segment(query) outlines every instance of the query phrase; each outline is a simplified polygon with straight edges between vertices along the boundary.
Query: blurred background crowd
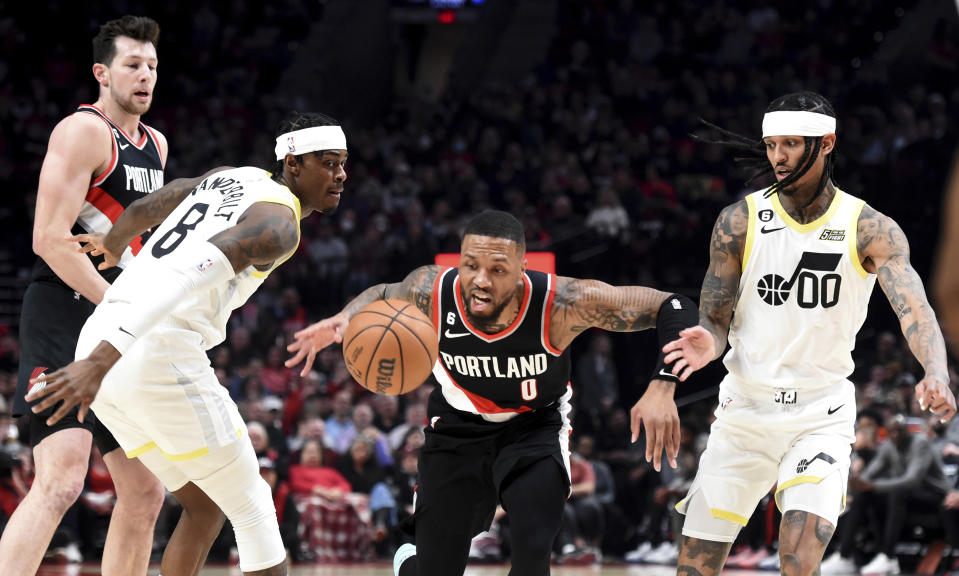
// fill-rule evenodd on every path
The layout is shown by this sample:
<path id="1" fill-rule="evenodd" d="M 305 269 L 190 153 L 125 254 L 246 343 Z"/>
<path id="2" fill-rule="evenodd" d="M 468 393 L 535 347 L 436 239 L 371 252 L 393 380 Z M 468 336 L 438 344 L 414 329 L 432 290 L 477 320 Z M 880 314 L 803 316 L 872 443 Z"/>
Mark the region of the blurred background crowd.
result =
<path id="1" fill-rule="evenodd" d="M 165 180 L 196 175 L 218 165 L 271 165 L 273 125 L 289 109 L 324 112 L 341 120 L 349 142 L 348 183 L 337 214 L 305 220 L 299 257 L 282 266 L 231 320 L 228 340 L 209 354 L 218 376 L 247 417 L 264 475 L 272 482 L 287 544 L 297 561 L 389 558 L 399 539 L 395 525 L 409 513 L 430 383 L 403 397 L 375 396 L 354 383 L 337 348 L 324 350 L 307 378 L 283 366 L 291 333 L 339 310 L 351 296 L 377 282 L 397 281 L 441 252 L 458 252 L 460 230 L 468 217 L 489 206 L 511 211 L 526 227 L 528 249 L 556 253 L 556 273 L 699 295 L 712 224 L 722 207 L 767 183 L 746 184 L 730 152 L 690 137 L 707 131 L 701 119 L 758 139 L 762 112 L 774 96 L 810 89 L 829 97 L 839 116 L 836 183 L 898 221 L 911 242 L 913 263 L 924 281 L 930 278 L 944 181 L 959 138 L 959 19 L 952 1 L 820 0 L 762 7 L 746 1 L 466 0 L 461 9 L 436 10 L 426 1 L 281 0 L 261 3 L 110 0 L 97 7 L 59 0 L 46 2 L 44 19 L 28 16 L 25 4 L 0 0 L 0 179 L 8 188 L 0 216 L 0 528 L 29 485 L 31 469 L 26 423 L 7 416 L 16 384 L 18 300 L 32 267 L 31 230 L 37 180 L 50 129 L 76 106 L 96 100 L 89 43 L 100 23 L 126 13 L 149 15 L 161 24 L 159 80 L 147 123 L 165 132 L 171 144 Z M 628 409 L 642 394 L 656 355 L 656 334 L 604 334 L 585 333 L 574 345 L 574 490 L 556 550 L 558 562 L 591 562 L 602 556 L 667 563 L 675 559 L 673 502 L 682 497 L 705 441 L 722 367 L 716 362 L 676 391 L 684 428 L 679 469 L 655 472 L 628 438 Z M 875 295 L 854 354 L 861 417 L 850 500 L 863 518 L 841 524 L 834 542 L 840 557 L 862 563 L 875 553 L 904 554 L 939 537 L 959 543 L 948 518 L 959 506 L 955 484 L 959 427 L 927 424 L 913 399 L 912 387 L 922 375 L 882 294 Z M 70 559 L 98 556 L 112 500 L 110 477 L 95 454 L 85 495 L 64 522 L 53 548 Z M 773 566 L 777 510 L 767 504 L 758 511 L 729 559 L 742 567 Z M 507 558 L 509 515 L 499 514 L 492 530 L 474 541 L 474 560 Z M 939 471 L 929 503 L 899 515 L 904 499 Z M 895 450 L 901 460 L 878 459 L 890 437 L 923 443 L 925 450 Z M 156 529 L 158 549 L 172 526 L 173 503 Z M 213 554 L 226 561 L 231 548 L 227 529 Z M 932 454 L 926 468 L 902 459 L 913 453 Z M 70 23 L 69 32 L 52 33 L 51 20 Z"/>

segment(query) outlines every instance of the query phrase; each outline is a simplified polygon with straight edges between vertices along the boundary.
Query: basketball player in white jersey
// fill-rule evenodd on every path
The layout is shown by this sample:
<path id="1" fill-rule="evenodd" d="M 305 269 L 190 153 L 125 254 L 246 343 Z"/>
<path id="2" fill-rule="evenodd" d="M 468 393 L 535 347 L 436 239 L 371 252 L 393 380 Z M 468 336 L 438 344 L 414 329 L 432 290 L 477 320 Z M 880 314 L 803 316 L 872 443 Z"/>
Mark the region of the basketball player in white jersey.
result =
<path id="1" fill-rule="evenodd" d="M 778 97 L 767 109 L 763 122 L 763 138 L 751 144 L 764 152 L 777 180 L 770 188 L 753 193 L 722 211 L 712 233 L 709 267 L 701 290 L 700 325 L 681 332 L 681 338 L 663 347 L 681 378 L 723 354 L 728 339 L 731 349 L 724 361 L 729 373 L 721 384 L 715 422 L 694 483 L 677 508 L 685 514 L 677 574 L 711 576 L 721 571 L 731 545 L 760 500 L 775 483 L 775 499 L 783 514 L 779 537 L 782 574 L 816 574 L 844 503 L 856 413 L 855 390 L 848 378 L 854 367 L 851 355 L 876 277 L 898 317 L 909 346 L 926 372 L 914 389 L 921 406 L 948 421 L 956 412 L 956 399 L 949 389 L 944 340 L 919 278 L 909 262 L 909 246 L 898 224 L 833 184 L 831 174 L 836 138 L 836 116 L 829 102 L 817 93 L 805 92 Z M 741 149 L 750 141 L 727 132 Z"/>
<path id="2" fill-rule="evenodd" d="M 346 138 L 336 121 L 320 114 L 296 114 L 281 123 L 275 151 L 278 162 L 274 174 L 250 166 L 211 173 L 195 188 L 170 185 L 131 205 L 105 238 L 82 234 L 77 240 L 92 242 L 91 252 L 107 252 L 105 266 L 115 261 L 120 247 L 132 236 L 162 221 L 133 263 L 118 277 L 82 330 L 76 353 L 77 361 L 37 380 L 47 385 L 31 393 L 30 400 L 43 398 L 33 410 L 43 410 L 64 401 L 50 419 L 54 421 L 78 404 L 81 420 L 89 405 L 108 426 L 128 457 L 140 459 L 181 502 L 184 511 L 162 559 L 163 576 L 197 575 L 205 560 L 183 552 L 201 542 L 207 552 L 222 525 L 224 513 L 233 525 L 243 574 L 286 575 L 286 554 L 280 535 L 270 488 L 260 476 L 257 459 L 237 407 L 215 376 L 205 351 L 224 341 L 228 317 L 261 285 L 268 274 L 293 254 L 300 239 L 300 219 L 315 211 L 330 212 L 337 207 L 345 178 Z"/>
<path id="3" fill-rule="evenodd" d="M 98 99 L 60 121 L 52 132 L 39 177 L 32 245 L 38 257 L 22 303 L 20 321 L 20 366 L 13 416 L 29 413 L 26 399 L 30 378 L 66 365 L 72 360 L 81 328 L 120 269 L 128 264 L 140 245 L 141 237 L 132 238 L 117 269 L 98 273 L 94 262 L 65 239 L 76 233 L 106 230 L 128 204 L 161 186 L 168 149 L 164 135 L 140 121 L 150 108 L 157 77 L 159 24 L 147 17 L 127 16 L 103 24 L 93 42 L 93 74 L 99 85 Z M 161 484 L 140 462 L 126 459 L 105 427 L 94 418 L 79 422 L 74 412 L 54 426 L 46 425 L 46 414 L 30 418 L 30 440 L 36 465 L 36 477 L 25 500 L 16 509 L 0 540 L 0 573 L 4 576 L 34 576 L 61 520 L 83 490 L 93 439 L 102 454 L 117 490 L 117 502 L 111 517 L 102 559 L 102 572 L 107 576 L 146 575 L 152 547 L 154 525 L 165 495 Z"/>

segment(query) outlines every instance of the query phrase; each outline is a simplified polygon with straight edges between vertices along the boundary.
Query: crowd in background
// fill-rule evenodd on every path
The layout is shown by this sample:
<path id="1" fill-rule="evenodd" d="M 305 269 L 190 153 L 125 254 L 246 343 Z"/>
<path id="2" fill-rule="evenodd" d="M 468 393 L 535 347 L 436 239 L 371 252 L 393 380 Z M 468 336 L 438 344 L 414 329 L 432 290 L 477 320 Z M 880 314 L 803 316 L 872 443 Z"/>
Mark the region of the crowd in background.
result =
<path id="1" fill-rule="evenodd" d="M 878 58 L 909 12 L 877 0 L 808 3 L 758 8 L 739 0 L 711 3 L 594 1 L 558 2 L 557 31 L 546 57 L 518 86 L 488 82 L 467 94 L 445 93 L 435 103 L 398 99 L 373 122 L 353 117 L 349 110 L 322 110 L 342 120 L 349 142 L 348 182 L 337 215 L 305 220 L 299 257 L 282 266 L 231 320 L 227 341 L 209 352 L 216 374 L 246 415 L 264 475 L 271 480 L 285 537 L 295 559 L 307 560 L 388 558 L 402 537 L 395 527 L 410 510 L 429 383 L 402 398 L 375 396 L 353 382 L 336 347 L 323 351 L 307 378 L 283 366 L 291 333 L 338 311 L 351 296 L 377 282 L 396 281 L 440 252 L 456 252 L 465 219 L 489 206 L 511 211 L 525 223 L 528 249 L 553 251 L 558 274 L 649 286 L 698 296 L 712 224 L 722 207 L 767 182 L 746 184 L 729 151 L 690 137 L 709 133 L 700 118 L 758 139 L 762 110 L 776 95 L 810 88 L 829 97 L 839 114 L 836 183 L 898 221 L 911 241 L 914 266 L 928 280 L 945 174 L 959 135 L 959 24 L 943 18 L 907 67 Z M 720 368 L 697 374 L 676 398 L 703 396 L 681 407 L 683 439 L 679 469 L 657 473 L 644 461 L 642 445 L 629 445 L 628 409 L 641 394 L 655 357 L 655 336 L 589 333 L 574 344 L 574 488 L 556 557 L 571 562 L 604 554 L 654 562 L 674 560 L 676 527 L 670 505 L 684 494 L 706 437 Z M 196 175 L 215 165 L 269 165 L 272 126 L 283 108 L 273 89 L 312 20 L 322 16 L 322 4 L 288 1 L 257 4 L 237 3 L 227 20 L 213 2 L 196 2 L 190 18 L 177 17 L 178 2 L 142 10 L 161 24 L 159 81 L 153 109 L 144 119 L 168 135 L 171 150 L 166 179 Z M 30 223 L 39 168 L 52 125 L 76 106 L 96 99 L 86 55 L 65 41 L 38 48 L 30 43 L 45 26 L 41 20 L 17 19 L 13 3 L 0 0 L 0 113 L 0 177 L 10 192 L 0 211 L 4 239 L 0 252 L 24 280 L 32 263 Z M 889 423 L 903 416 L 907 431 L 927 437 L 946 481 L 933 507 L 959 509 L 959 493 L 951 492 L 959 451 L 959 427 L 926 426 L 911 392 L 922 371 L 908 351 L 881 292 L 876 294 L 855 355 L 860 410 L 876 417 L 863 428 L 856 455 L 876 454 Z M 22 445 L 28 427 L 6 417 L 16 387 L 17 349 L 16 326 L 0 326 L 0 430 L 7 450 L 0 452 L 0 528 L 30 481 L 30 450 Z M 88 557 L 96 557 L 111 504 L 109 477 L 95 456 L 85 496 L 67 519 L 56 548 L 74 544 Z M 777 524 L 775 506 L 761 506 L 729 562 L 757 566 L 772 552 Z M 841 523 L 835 542 L 859 557 L 902 539 L 880 519 L 872 539 Z M 474 543 L 474 559 L 503 559 L 509 518 L 501 513 L 492 530 Z M 79 15 L 78 3 L 50 2 L 51 17 L 74 18 L 84 47 L 101 20 Z M 851 482 L 851 502 L 866 501 L 864 486 Z M 158 547 L 174 523 L 160 519 Z M 900 469 L 872 471 L 865 484 Z M 329 540 L 337 532 L 350 532 L 351 542 Z M 229 537 L 213 553 L 229 557 Z M 136 12 L 137 3 L 113 2 Z"/>

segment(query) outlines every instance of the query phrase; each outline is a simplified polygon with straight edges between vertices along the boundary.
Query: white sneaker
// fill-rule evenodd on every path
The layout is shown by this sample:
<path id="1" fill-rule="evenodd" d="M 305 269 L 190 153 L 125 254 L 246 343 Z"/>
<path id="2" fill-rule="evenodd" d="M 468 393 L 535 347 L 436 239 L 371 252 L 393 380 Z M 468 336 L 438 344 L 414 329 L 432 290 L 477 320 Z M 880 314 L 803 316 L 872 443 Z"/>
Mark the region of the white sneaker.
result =
<path id="1" fill-rule="evenodd" d="M 678 559 L 678 550 L 673 542 L 669 541 L 665 541 L 649 553 L 645 558 L 645 562 L 652 564 L 675 565 Z"/>
<path id="2" fill-rule="evenodd" d="M 760 561 L 757 567 L 760 570 L 780 571 L 780 557 L 777 551 L 773 551 L 769 556 Z"/>
<path id="3" fill-rule="evenodd" d="M 624 561 L 631 563 L 638 563 L 644 561 L 645 557 L 653 550 L 652 542 L 646 541 L 642 543 L 635 549 L 626 553 L 624 557 Z"/>
<path id="4" fill-rule="evenodd" d="M 411 557 L 416 555 L 416 546 L 410 543 L 405 543 L 398 548 L 394 556 L 393 566 L 394 572 L 394 576 L 399 576 L 400 568 L 405 561 Z"/>
<path id="5" fill-rule="evenodd" d="M 865 575 L 896 575 L 900 574 L 898 559 L 894 557 L 892 559 L 883 553 L 879 553 L 868 563 L 860 569 L 860 574 Z"/>
<path id="6" fill-rule="evenodd" d="M 826 575 L 855 574 L 859 572 L 854 561 L 850 558 L 846 558 L 841 555 L 839 551 L 837 551 L 821 562 L 820 569 L 821 574 Z"/>

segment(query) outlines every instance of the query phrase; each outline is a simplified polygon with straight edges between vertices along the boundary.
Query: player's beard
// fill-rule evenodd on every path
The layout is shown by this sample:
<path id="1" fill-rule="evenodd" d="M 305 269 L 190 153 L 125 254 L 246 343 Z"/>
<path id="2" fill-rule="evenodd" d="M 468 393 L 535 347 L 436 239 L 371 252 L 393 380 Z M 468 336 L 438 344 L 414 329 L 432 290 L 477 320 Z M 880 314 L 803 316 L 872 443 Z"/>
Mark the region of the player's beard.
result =
<path id="1" fill-rule="evenodd" d="M 461 288 L 461 295 L 463 300 L 467 318 L 472 326 L 482 329 L 490 325 L 500 318 L 502 313 L 510 302 L 512 298 L 506 298 L 503 302 L 491 309 L 490 315 L 478 316 L 472 313 L 469 294 L 466 293 L 465 289 Z"/>
<path id="2" fill-rule="evenodd" d="M 120 95 L 115 92 L 113 94 L 113 99 L 124 112 L 131 115 L 142 116 L 148 112 L 152 103 L 152 94 L 149 101 L 144 104 L 136 101 L 134 95 L 130 94 L 125 97 L 120 97 Z"/>

